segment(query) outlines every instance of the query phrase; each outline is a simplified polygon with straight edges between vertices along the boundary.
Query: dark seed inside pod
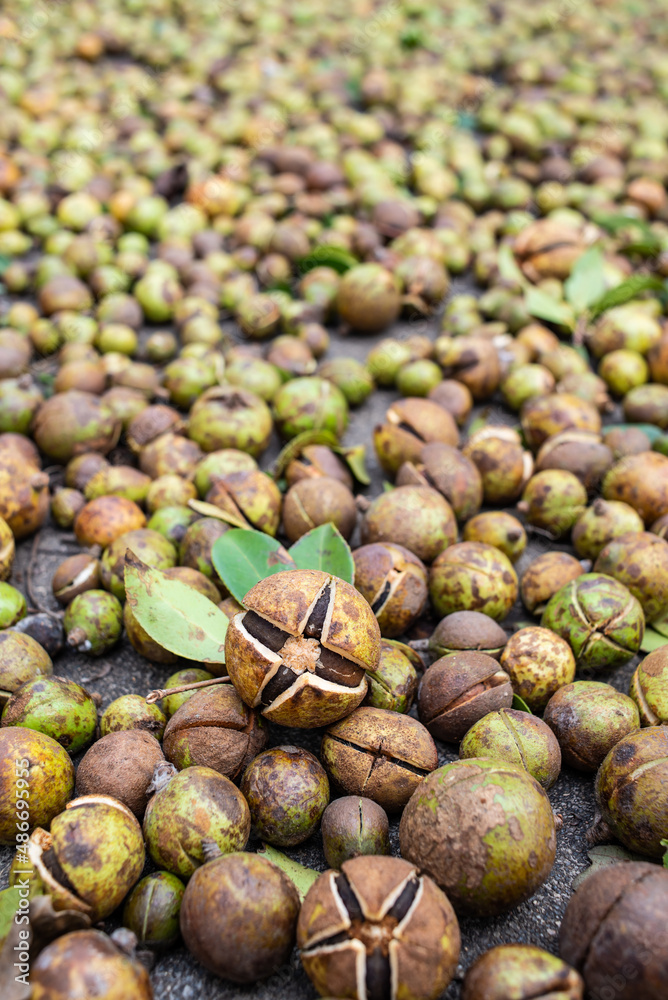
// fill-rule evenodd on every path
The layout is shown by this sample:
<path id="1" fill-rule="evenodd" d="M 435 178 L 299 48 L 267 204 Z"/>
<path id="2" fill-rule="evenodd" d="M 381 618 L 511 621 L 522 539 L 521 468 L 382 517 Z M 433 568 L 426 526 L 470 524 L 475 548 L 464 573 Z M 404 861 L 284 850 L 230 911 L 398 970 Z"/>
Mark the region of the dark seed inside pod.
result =
<path id="1" fill-rule="evenodd" d="M 364 675 L 364 669 L 331 650 L 322 648 L 315 671 L 316 675 L 328 681 L 350 687 L 356 687 Z"/>
<path id="2" fill-rule="evenodd" d="M 76 896 L 77 892 L 75 888 L 62 868 L 52 847 L 44 851 L 41 857 L 42 862 L 58 884 L 65 888 Z"/>
<path id="3" fill-rule="evenodd" d="M 391 1000 L 391 972 L 389 958 L 382 947 L 377 947 L 372 951 L 367 953 L 366 960 L 366 974 L 365 979 L 367 1000 Z"/>
<path id="4" fill-rule="evenodd" d="M 336 887 L 340 897 L 347 911 L 351 921 L 361 921 L 364 919 L 360 905 L 356 896 L 346 876 L 342 872 L 336 876 Z"/>
<path id="5" fill-rule="evenodd" d="M 330 601 L 331 593 L 330 586 L 327 585 L 317 600 L 315 605 L 308 620 L 303 633 L 305 637 L 320 639 Z"/>
<path id="6" fill-rule="evenodd" d="M 419 882 L 417 878 L 413 878 L 409 880 L 391 909 L 388 911 L 388 916 L 394 919 L 399 923 L 404 919 L 415 899 L 419 886 Z"/>
<path id="7" fill-rule="evenodd" d="M 421 437 L 418 431 L 413 427 L 404 421 L 401 421 L 395 425 L 398 429 L 417 436 Z"/>
<path id="8" fill-rule="evenodd" d="M 384 584 L 382 590 L 376 598 L 371 606 L 374 613 L 377 614 L 382 608 L 388 599 L 392 588 L 392 583 L 388 579 Z"/>
<path id="9" fill-rule="evenodd" d="M 282 664 L 278 669 L 276 673 L 264 688 L 261 695 L 261 704 L 266 707 L 272 704 L 275 699 L 292 685 L 298 676 L 289 668 Z"/>
<path id="10" fill-rule="evenodd" d="M 270 623 L 252 611 L 248 611 L 243 620 L 243 624 L 245 629 L 250 635 L 269 649 L 274 652 L 278 652 L 282 648 L 289 637 L 288 633 L 285 632 Z"/>

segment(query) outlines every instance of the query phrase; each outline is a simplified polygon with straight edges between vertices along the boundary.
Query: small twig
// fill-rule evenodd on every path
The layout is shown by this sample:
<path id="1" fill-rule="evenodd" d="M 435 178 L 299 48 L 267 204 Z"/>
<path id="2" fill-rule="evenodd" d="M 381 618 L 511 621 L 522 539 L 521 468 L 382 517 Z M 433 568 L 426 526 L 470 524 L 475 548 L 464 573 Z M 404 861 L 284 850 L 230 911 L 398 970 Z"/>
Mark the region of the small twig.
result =
<path id="1" fill-rule="evenodd" d="M 150 692 L 145 698 L 146 704 L 153 704 L 160 700 L 171 695 L 210 686 L 217 684 L 230 682 L 229 676 L 223 676 L 167 689 L 157 689 Z"/>

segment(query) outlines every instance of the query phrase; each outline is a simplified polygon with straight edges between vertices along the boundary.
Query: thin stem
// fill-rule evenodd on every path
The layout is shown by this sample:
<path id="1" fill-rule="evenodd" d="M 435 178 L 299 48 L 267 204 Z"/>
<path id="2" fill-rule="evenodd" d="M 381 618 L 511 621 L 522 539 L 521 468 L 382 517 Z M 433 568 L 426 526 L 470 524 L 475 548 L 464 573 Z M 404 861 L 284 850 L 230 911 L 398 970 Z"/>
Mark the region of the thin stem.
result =
<path id="1" fill-rule="evenodd" d="M 228 675 L 223 677 L 218 677 L 205 680 L 167 689 L 160 689 L 152 690 L 145 698 L 146 704 L 153 704 L 170 695 L 189 691 L 218 684 L 231 682 Z"/>

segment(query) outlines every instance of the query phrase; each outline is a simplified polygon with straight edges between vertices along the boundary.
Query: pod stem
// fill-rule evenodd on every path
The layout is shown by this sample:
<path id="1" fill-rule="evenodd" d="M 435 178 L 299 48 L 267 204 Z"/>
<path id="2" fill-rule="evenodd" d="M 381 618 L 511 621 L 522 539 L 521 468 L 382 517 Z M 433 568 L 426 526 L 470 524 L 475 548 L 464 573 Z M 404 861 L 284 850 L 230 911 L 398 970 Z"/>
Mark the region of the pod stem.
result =
<path id="1" fill-rule="evenodd" d="M 175 687 L 167 689 L 155 689 L 145 696 L 145 700 L 147 704 L 153 704 L 170 695 L 181 693 L 218 684 L 231 682 L 229 676 L 218 677 Z"/>

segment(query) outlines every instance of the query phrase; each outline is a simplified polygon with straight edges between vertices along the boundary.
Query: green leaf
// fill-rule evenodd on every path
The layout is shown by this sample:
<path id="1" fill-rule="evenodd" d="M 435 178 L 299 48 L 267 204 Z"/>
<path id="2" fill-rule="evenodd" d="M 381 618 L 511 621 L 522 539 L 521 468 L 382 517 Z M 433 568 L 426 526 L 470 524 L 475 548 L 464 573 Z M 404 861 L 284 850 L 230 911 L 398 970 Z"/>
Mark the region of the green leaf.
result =
<path id="1" fill-rule="evenodd" d="M 661 290 L 665 287 L 663 281 L 654 275 L 638 274 L 632 276 L 607 292 L 591 306 L 593 319 L 609 309 L 626 303 L 637 297 L 641 292 L 649 290 Z"/>
<path id="2" fill-rule="evenodd" d="M 614 864 L 648 860 L 646 856 L 630 852 L 621 846 L 613 845 L 596 846 L 587 852 L 591 863 L 590 867 L 575 877 L 572 883 L 572 888 L 577 889 L 588 877 L 601 868 Z"/>
<path id="3" fill-rule="evenodd" d="M 345 462 L 356 481 L 363 485 L 369 485 L 371 480 L 367 471 L 365 461 L 366 453 L 366 449 L 365 445 L 362 444 L 348 447 L 337 446 L 333 448 L 334 452 L 340 456 Z"/>
<path id="4" fill-rule="evenodd" d="M 225 637 L 229 619 L 213 602 L 191 587 L 177 580 L 170 580 L 162 572 L 147 565 L 128 549 L 125 556 L 125 588 L 128 602 L 139 623 L 160 646 L 184 658 L 209 663 L 225 663 Z"/>
<path id="5" fill-rule="evenodd" d="M 338 444 L 338 440 L 334 434 L 325 430 L 311 430 L 300 433 L 290 440 L 281 451 L 271 467 L 270 473 L 274 479 L 278 479 L 283 475 L 289 464 L 301 454 L 302 449 L 311 444 L 324 444 L 334 449 Z"/>
<path id="6" fill-rule="evenodd" d="M 233 529 L 228 531 L 217 540 L 212 548 L 212 561 L 217 573 L 234 598 L 240 603 L 251 588 L 261 580 L 280 571 L 296 568 L 293 558 L 278 541 L 262 532 L 244 529 Z"/>
<path id="7" fill-rule="evenodd" d="M 514 693 L 511 707 L 516 710 L 530 714 L 534 714 L 526 703 L 518 694 Z"/>
<path id="8" fill-rule="evenodd" d="M 383 488 L 384 492 L 391 492 L 396 488 L 393 484 L 388 481 L 383 481 Z"/>
<path id="9" fill-rule="evenodd" d="M 288 857 L 269 844 L 263 843 L 262 848 L 257 851 L 258 855 L 267 859 L 279 868 L 292 881 L 296 888 L 301 902 L 305 897 L 308 891 L 320 876 L 320 872 L 304 866 Z"/>
<path id="10" fill-rule="evenodd" d="M 523 287 L 527 287 L 528 283 L 517 263 L 511 248 L 508 244 L 502 244 L 499 249 L 497 257 L 497 263 L 500 276 L 504 280 Z"/>
<path id="11" fill-rule="evenodd" d="M 325 266 L 330 267 L 342 274 L 361 262 L 347 251 L 337 246 L 322 245 L 317 247 L 308 255 L 298 261 L 298 270 L 300 274 L 304 274 L 317 267 Z"/>
<path id="12" fill-rule="evenodd" d="M 311 530 L 301 538 L 289 549 L 289 554 L 298 569 L 318 569 L 341 578 L 350 583 L 354 583 L 354 563 L 350 548 L 336 527 L 329 522 Z"/>
<path id="13" fill-rule="evenodd" d="M 573 307 L 577 313 L 583 312 L 586 308 L 599 299 L 606 291 L 606 284 L 604 268 L 604 256 L 599 246 L 592 246 L 575 263 L 569 276 L 564 285 L 564 291 L 566 299 Z"/>
<path id="14" fill-rule="evenodd" d="M 5 254 L 0 254 L 0 275 L 4 274 L 4 273 L 11 264 L 13 260 L 12 257 Z"/>
<path id="15" fill-rule="evenodd" d="M 668 868 L 668 840 L 665 839 L 660 841 L 661 846 L 667 848 L 663 856 L 663 866 Z"/>
<path id="16" fill-rule="evenodd" d="M 19 889 L 18 885 L 0 891 L 0 944 L 4 941 L 8 935 L 20 902 Z"/>
<path id="17" fill-rule="evenodd" d="M 640 647 L 642 651 L 649 653 L 668 644 L 668 638 L 651 628 L 646 628 Z"/>
<path id="18" fill-rule="evenodd" d="M 614 430 L 626 431 L 630 429 L 639 430 L 646 434 L 652 444 L 666 432 L 655 425 L 640 423 L 621 423 L 606 425 L 604 429 L 605 433 Z"/>
<path id="19" fill-rule="evenodd" d="M 573 329 L 575 320 L 573 310 L 569 303 L 560 301 L 554 298 L 538 288 L 530 287 L 525 294 L 525 302 L 528 312 L 535 317 L 560 325 Z"/>

